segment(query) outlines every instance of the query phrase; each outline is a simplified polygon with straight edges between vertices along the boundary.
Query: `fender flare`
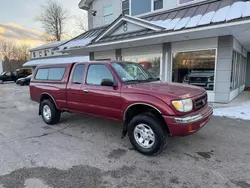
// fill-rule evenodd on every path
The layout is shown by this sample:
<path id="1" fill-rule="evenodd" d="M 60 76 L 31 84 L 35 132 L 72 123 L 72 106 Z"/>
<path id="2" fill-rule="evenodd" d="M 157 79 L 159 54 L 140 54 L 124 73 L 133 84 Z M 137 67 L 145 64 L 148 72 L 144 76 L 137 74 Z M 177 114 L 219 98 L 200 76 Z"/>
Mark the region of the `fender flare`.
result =
<path id="1" fill-rule="evenodd" d="M 58 108 L 57 104 L 53 96 L 48 93 L 44 92 L 40 95 L 39 111 L 39 115 L 41 115 L 41 99 L 43 95 L 48 95 L 52 100 L 55 105 L 55 106 L 58 110 Z"/>
<path id="2" fill-rule="evenodd" d="M 127 107 L 123 114 L 123 119 L 125 122 L 126 118 L 125 119 L 126 115 L 126 114 L 129 109 L 133 106 L 138 105 L 143 105 L 148 106 L 153 108 L 161 114 L 163 113 L 156 107 L 150 104 L 144 103 L 133 103 Z"/>

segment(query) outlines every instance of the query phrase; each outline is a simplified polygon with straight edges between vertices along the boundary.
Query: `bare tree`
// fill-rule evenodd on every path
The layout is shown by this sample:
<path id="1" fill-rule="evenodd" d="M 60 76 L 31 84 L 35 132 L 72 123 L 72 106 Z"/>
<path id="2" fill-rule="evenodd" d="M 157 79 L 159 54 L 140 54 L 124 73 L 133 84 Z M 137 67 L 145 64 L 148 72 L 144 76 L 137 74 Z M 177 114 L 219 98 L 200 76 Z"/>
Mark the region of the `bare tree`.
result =
<path id="1" fill-rule="evenodd" d="M 43 10 L 42 11 L 37 17 L 36 19 L 40 22 L 45 30 L 46 34 L 58 41 L 61 41 L 62 35 L 64 34 L 65 30 L 66 22 L 68 18 L 68 14 L 67 10 L 63 8 L 63 6 L 56 1 L 52 0 L 49 0 L 45 3 L 47 4 L 42 5 Z"/>
<path id="2" fill-rule="evenodd" d="M 45 33 L 42 37 L 42 38 L 46 43 L 49 42 L 54 42 L 58 40 L 54 37 L 54 36 L 46 34 Z"/>
<path id="3" fill-rule="evenodd" d="M 18 68 L 21 68 L 24 62 L 25 63 L 29 58 L 29 50 L 28 52 L 29 46 L 25 45 L 19 45 L 13 40 L 9 38 L 5 38 L 2 40 L 0 40 L 0 54 L 1 52 L 4 58 L 3 65 L 5 71 L 13 71 Z"/>
<path id="4" fill-rule="evenodd" d="M 88 28 L 87 19 L 87 17 L 83 15 L 78 15 L 80 16 L 75 16 L 73 17 L 77 27 L 78 27 L 79 30 L 86 32 Z"/>
<path id="5" fill-rule="evenodd" d="M 29 46 L 27 45 L 23 45 L 25 44 L 17 46 L 14 48 L 14 59 L 20 61 L 27 61 L 29 58 Z"/>
<path id="6" fill-rule="evenodd" d="M 6 59 L 10 59 L 14 58 L 14 52 L 16 44 L 15 43 L 12 39 L 8 38 L 4 38 L 4 39 L 0 41 L 0 51 L 2 54 L 5 60 Z"/>
<path id="7" fill-rule="evenodd" d="M 17 45 L 16 42 L 9 38 L 4 38 L 4 39 L 0 41 L 0 51 L 2 54 L 5 60 L 7 59 L 10 60 L 21 60 L 25 61 L 28 60 L 29 54 L 28 55 L 29 46 L 25 45 Z"/>

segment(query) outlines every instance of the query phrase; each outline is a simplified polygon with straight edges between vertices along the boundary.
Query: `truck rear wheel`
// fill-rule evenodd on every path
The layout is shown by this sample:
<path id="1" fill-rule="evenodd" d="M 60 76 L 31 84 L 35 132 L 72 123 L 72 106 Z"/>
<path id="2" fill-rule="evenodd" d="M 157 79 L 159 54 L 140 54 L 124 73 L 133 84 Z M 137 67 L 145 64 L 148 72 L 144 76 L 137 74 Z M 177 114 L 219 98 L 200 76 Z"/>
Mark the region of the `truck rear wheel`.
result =
<path id="1" fill-rule="evenodd" d="M 131 143 L 134 147 L 136 149 L 141 153 L 145 155 L 156 155 L 160 153 L 164 147 L 166 142 L 166 134 L 163 128 L 163 126 L 161 122 L 154 116 L 150 114 L 142 114 L 138 115 L 132 119 L 128 126 L 128 134 Z"/>
<path id="2" fill-rule="evenodd" d="M 46 123 L 50 125 L 52 125 L 56 124 L 60 121 L 61 113 L 56 107 L 54 103 L 50 100 L 44 100 L 43 102 L 42 100 L 41 107 L 41 114 L 44 121 Z"/>

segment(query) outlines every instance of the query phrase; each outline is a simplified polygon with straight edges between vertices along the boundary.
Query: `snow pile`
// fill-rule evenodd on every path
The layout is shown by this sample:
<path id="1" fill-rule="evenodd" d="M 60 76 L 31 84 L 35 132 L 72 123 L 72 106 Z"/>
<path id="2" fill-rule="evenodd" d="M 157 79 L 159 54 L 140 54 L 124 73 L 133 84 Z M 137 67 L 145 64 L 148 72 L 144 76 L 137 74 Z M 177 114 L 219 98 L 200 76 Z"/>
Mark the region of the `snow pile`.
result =
<path id="1" fill-rule="evenodd" d="M 230 107 L 222 108 L 214 108 L 214 116 L 223 116 L 231 118 L 247 120 L 250 120 L 250 101 L 247 102 L 242 104 L 242 105 Z"/>

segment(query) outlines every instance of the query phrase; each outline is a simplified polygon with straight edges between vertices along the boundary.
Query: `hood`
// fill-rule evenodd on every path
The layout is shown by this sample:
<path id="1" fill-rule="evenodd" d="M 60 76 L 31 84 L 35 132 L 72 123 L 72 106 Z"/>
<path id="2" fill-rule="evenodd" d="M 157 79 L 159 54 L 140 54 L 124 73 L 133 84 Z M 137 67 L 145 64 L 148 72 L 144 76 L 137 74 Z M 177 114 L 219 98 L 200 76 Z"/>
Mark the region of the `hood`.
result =
<path id="1" fill-rule="evenodd" d="M 199 95 L 200 95 L 206 91 L 203 88 L 195 86 L 193 86 L 185 84 L 174 83 L 164 82 L 158 81 L 160 82 L 151 82 L 135 84 L 131 84 L 127 86 L 127 88 L 132 90 L 134 90 L 130 92 L 140 93 L 144 93 L 153 95 L 157 97 L 158 96 L 161 98 L 170 97 L 171 99 L 172 100 L 177 99 L 181 99 L 193 97 Z"/>

